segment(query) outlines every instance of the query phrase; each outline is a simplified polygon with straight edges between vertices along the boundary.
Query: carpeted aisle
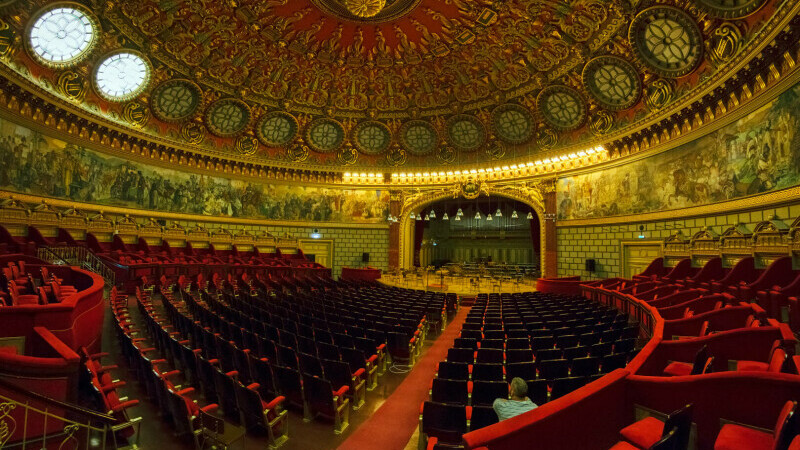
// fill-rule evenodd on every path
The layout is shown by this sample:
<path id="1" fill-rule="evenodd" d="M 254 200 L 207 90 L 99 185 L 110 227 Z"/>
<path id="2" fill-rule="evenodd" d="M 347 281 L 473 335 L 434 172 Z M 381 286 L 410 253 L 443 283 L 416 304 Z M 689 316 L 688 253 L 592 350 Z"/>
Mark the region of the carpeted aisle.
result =
<path id="1" fill-rule="evenodd" d="M 451 323 L 416 364 L 413 369 L 379 409 L 338 447 L 339 450 L 403 450 L 419 423 L 419 410 L 421 403 L 428 399 L 428 391 L 438 363 L 444 359 L 458 334 L 470 308 L 462 307 Z"/>

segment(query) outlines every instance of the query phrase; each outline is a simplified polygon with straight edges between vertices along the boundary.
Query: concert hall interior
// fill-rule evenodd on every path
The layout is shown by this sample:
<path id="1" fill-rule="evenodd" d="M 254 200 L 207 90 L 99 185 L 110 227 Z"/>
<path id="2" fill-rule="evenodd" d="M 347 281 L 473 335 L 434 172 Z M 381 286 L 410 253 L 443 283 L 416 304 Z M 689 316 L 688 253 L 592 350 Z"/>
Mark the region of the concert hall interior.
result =
<path id="1" fill-rule="evenodd" d="M 800 2 L 784 0 L 0 0 L 0 449 L 214 449 L 259 448 L 298 450 L 800 450 Z"/>

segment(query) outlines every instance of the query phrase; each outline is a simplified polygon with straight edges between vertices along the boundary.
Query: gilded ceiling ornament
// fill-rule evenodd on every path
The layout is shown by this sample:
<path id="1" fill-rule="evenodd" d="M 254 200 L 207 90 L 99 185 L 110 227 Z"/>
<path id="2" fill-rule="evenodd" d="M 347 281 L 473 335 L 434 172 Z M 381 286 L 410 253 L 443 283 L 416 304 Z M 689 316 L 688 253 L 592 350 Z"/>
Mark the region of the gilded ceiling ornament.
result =
<path id="1" fill-rule="evenodd" d="M 455 185 L 453 189 L 453 198 L 457 198 L 461 196 L 469 200 L 477 199 L 482 193 L 489 195 L 488 188 L 482 180 L 476 180 L 471 177 L 466 180 Z"/>
<path id="2" fill-rule="evenodd" d="M 143 127 L 150 119 L 150 113 L 148 108 L 143 104 L 137 101 L 133 101 L 128 103 L 123 107 L 122 116 L 127 122 L 137 128 Z"/>
<path id="3" fill-rule="evenodd" d="M 19 39 L 16 33 L 5 20 L 0 19 L 0 57 L 7 58 L 13 56 Z"/>
<path id="4" fill-rule="evenodd" d="M 309 158 L 310 154 L 310 149 L 308 145 L 302 144 L 297 144 L 299 145 L 294 145 L 287 148 L 286 153 L 287 159 L 293 162 L 304 162 Z"/>
<path id="5" fill-rule="evenodd" d="M 397 146 L 392 146 L 386 155 L 387 163 L 391 166 L 395 167 L 403 165 L 407 162 L 408 154 L 404 149 Z"/>
<path id="6" fill-rule="evenodd" d="M 553 85 L 542 90 L 537 97 L 537 107 L 541 115 L 549 125 L 556 129 L 566 131 L 575 129 L 581 126 L 584 122 L 586 118 L 586 103 L 579 93 L 575 89 L 561 85 Z"/>
<path id="7" fill-rule="evenodd" d="M 297 135 L 299 128 L 299 124 L 297 119 L 289 113 L 281 111 L 273 111 L 263 115 L 256 128 L 257 135 L 260 141 L 268 146 L 275 147 L 285 146 L 291 143 Z"/>
<path id="8" fill-rule="evenodd" d="M 392 21 L 402 17 L 411 11 L 419 4 L 421 0 L 311 0 L 312 3 L 322 10 L 339 18 L 351 21 L 376 23 Z"/>
<path id="9" fill-rule="evenodd" d="M 327 118 L 319 118 L 312 121 L 308 126 L 306 130 L 305 137 L 306 142 L 316 151 L 325 153 L 334 151 L 340 148 L 344 141 L 345 135 L 345 131 L 341 123 L 333 119 Z"/>
<path id="10" fill-rule="evenodd" d="M 420 120 L 412 120 L 406 122 L 400 127 L 399 134 L 399 139 L 402 146 L 411 154 L 417 156 L 423 156 L 431 153 L 435 150 L 438 143 L 438 138 L 436 130 L 428 121 Z"/>
<path id="11" fill-rule="evenodd" d="M 238 138 L 235 143 L 235 150 L 240 154 L 244 156 L 249 156 L 253 155 L 257 152 L 259 147 L 258 140 L 254 137 L 245 135 Z"/>
<path id="12" fill-rule="evenodd" d="M 537 143 L 541 149 L 548 149 L 552 148 L 557 145 L 559 140 L 558 135 L 556 132 L 549 128 L 544 128 L 539 131 L 537 138 Z"/>
<path id="13" fill-rule="evenodd" d="M 181 136 L 187 143 L 192 144 L 199 144 L 205 140 L 205 128 L 200 124 L 196 122 L 188 122 L 181 127 Z"/>
<path id="14" fill-rule="evenodd" d="M 477 117 L 466 114 L 459 114 L 448 119 L 446 127 L 449 141 L 453 146 L 462 151 L 474 151 L 481 147 L 486 141 L 487 136 L 486 129 L 482 122 Z"/>
<path id="15" fill-rule="evenodd" d="M 698 7 L 713 17 L 727 19 L 735 19 L 742 18 L 755 12 L 765 4 L 767 0 L 697 0 L 695 3 Z"/>
<path id="16" fill-rule="evenodd" d="M 506 142 L 512 144 L 521 144 L 527 142 L 533 136 L 534 128 L 533 117 L 528 109 L 520 105 L 513 103 L 506 103 L 495 108 L 491 114 L 491 121 L 493 130 L 497 137 Z"/>
<path id="17" fill-rule="evenodd" d="M 613 116 L 607 112 L 602 110 L 594 112 L 590 115 L 589 126 L 590 130 L 594 135 L 599 136 L 608 133 L 612 129 L 614 122 Z"/>
<path id="18" fill-rule="evenodd" d="M 378 155 L 387 150 L 392 140 L 391 130 L 384 124 L 377 121 L 365 121 L 359 123 L 352 128 L 350 140 L 360 152 L 369 155 Z"/>
<path id="19" fill-rule="evenodd" d="M 224 137 L 233 136 L 243 131 L 250 121 L 251 114 L 249 106 L 242 101 L 232 98 L 226 98 L 217 101 L 210 105 L 206 111 L 205 116 L 205 122 L 211 132 L 218 136 Z"/>
<path id="20" fill-rule="evenodd" d="M 82 102 L 84 99 L 88 90 L 88 82 L 85 77 L 71 70 L 67 70 L 62 72 L 57 81 L 56 85 L 60 93 L 70 100 L 77 102 Z"/>
<path id="21" fill-rule="evenodd" d="M 716 28 L 710 37 L 706 42 L 706 48 L 710 59 L 716 65 L 720 65 L 728 61 L 732 58 L 740 51 L 744 44 L 744 40 L 741 32 L 735 24 L 728 22 L 723 22 L 720 26 Z"/>
<path id="22" fill-rule="evenodd" d="M 645 100 L 646 105 L 652 110 L 657 110 L 662 108 L 672 101 L 674 94 L 674 88 L 671 82 L 663 79 L 656 79 L 646 87 Z"/>
<path id="23" fill-rule="evenodd" d="M 340 164 L 345 165 L 351 165 L 355 164 L 358 158 L 358 152 L 350 145 L 346 145 L 337 152 L 337 160 Z"/>
<path id="24" fill-rule="evenodd" d="M 192 116 L 197 110 L 202 100 L 202 92 L 199 86 L 195 83 L 186 79 L 171 79 L 157 86 L 153 91 L 150 97 L 151 108 L 155 116 L 164 121 L 171 122 L 185 120 Z"/>
<path id="25" fill-rule="evenodd" d="M 571 14 L 567 15 L 564 20 L 564 31 L 578 41 L 581 42 L 587 41 L 593 34 L 599 30 L 601 25 L 607 19 L 608 15 L 606 8 L 601 2 L 594 0 L 581 2 L 576 5 Z"/>
<path id="26" fill-rule="evenodd" d="M 678 77 L 686 75 L 694 70 L 702 62 L 703 40 L 699 26 L 691 16 L 682 10 L 671 6 L 655 6 L 646 9 L 636 15 L 630 26 L 629 33 L 629 39 L 630 43 L 643 63 L 656 73 L 664 77 Z"/>
<path id="27" fill-rule="evenodd" d="M 436 156 L 440 163 L 445 164 L 449 164 L 453 163 L 456 159 L 456 150 L 453 146 L 444 144 L 437 150 Z"/>
<path id="28" fill-rule="evenodd" d="M 379 13 L 386 5 L 386 0 L 344 0 L 346 6 L 349 12 L 359 17 L 366 18 L 372 17 Z"/>
<path id="29" fill-rule="evenodd" d="M 610 109 L 617 110 L 629 108 L 637 103 L 641 95 L 642 85 L 639 74 L 632 64 L 617 56 L 605 55 L 590 60 L 584 67 L 582 74 L 582 82 L 587 91 L 604 106 Z"/>
<path id="30" fill-rule="evenodd" d="M 505 156 L 507 148 L 506 144 L 499 140 L 493 139 L 487 144 L 485 152 L 487 156 L 492 160 L 497 160 L 502 158 Z"/>

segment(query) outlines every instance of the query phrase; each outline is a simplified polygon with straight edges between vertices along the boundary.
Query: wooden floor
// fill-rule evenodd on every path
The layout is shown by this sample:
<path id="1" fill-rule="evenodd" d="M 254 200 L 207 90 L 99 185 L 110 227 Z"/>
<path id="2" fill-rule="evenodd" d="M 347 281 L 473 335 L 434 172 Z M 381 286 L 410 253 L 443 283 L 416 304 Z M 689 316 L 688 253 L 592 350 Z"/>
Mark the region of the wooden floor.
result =
<path id="1" fill-rule="evenodd" d="M 137 380 L 127 366 L 122 355 L 114 332 L 110 314 L 106 314 L 103 338 L 103 351 L 110 352 L 110 357 L 104 363 L 118 362 L 119 368 L 115 373 L 115 377 L 127 381 L 127 385 L 120 389 L 120 395 L 140 400 L 139 405 L 129 410 L 130 417 L 142 417 L 142 423 L 139 435 L 139 447 L 147 449 L 195 449 L 194 443 L 189 439 L 176 436 L 172 425 L 168 423 L 154 401 L 148 398 L 144 385 Z M 379 379 L 378 388 L 366 393 L 366 403 L 357 411 L 350 410 L 350 425 L 342 434 L 335 434 L 333 424 L 318 420 L 304 422 L 301 412 L 289 411 L 289 440 L 280 448 L 288 450 L 331 450 L 337 448 L 345 439 L 377 410 L 405 378 L 407 374 L 396 374 L 388 370 Z M 232 449 L 261 449 L 267 447 L 267 438 L 248 433 L 243 440 L 230 447 Z M 144 325 L 132 297 L 129 310 L 134 321 L 142 329 Z M 430 348 L 437 336 L 428 336 L 423 352 Z M 201 397 L 197 397 L 201 406 L 206 404 Z"/>
<path id="2" fill-rule="evenodd" d="M 436 292 L 455 293 L 466 296 L 474 296 L 480 293 L 506 293 L 529 292 L 535 291 L 535 279 L 525 279 L 518 283 L 507 281 L 496 283 L 486 279 L 480 279 L 473 283 L 469 278 L 455 277 L 442 277 L 434 275 L 417 277 L 408 276 L 404 278 L 400 276 L 383 275 L 379 282 L 385 285 L 411 289 L 427 290 Z"/>

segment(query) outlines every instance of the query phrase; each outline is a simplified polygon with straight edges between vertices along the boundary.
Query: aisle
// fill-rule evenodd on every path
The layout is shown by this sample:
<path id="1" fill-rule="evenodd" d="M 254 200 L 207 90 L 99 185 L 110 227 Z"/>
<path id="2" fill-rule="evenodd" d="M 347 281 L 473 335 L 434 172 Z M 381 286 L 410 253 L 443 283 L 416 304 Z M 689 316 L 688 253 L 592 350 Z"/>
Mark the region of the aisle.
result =
<path id="1" fill-rule="evenodd" d="M 404 380 L 378 410 L 342 443 L 338 450 L 399 450 L 403 449 L 418 426 L 420 404 L 428 399 L 429 388 L 439 362 L 445 359 L 448 349 L 452 347 L 470 308 L 462 307 L 451 323 L 424 354 Z"/>

